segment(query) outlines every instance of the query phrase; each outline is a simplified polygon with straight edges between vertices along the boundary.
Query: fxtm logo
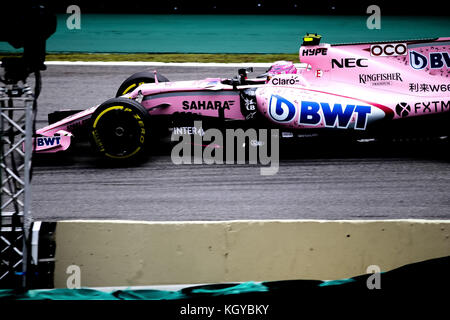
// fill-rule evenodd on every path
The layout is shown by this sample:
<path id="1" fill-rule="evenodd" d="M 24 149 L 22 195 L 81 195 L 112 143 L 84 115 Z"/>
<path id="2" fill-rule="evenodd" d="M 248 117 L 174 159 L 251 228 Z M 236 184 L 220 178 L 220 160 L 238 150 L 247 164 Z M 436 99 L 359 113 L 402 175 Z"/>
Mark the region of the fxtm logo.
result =
<path id="1" fill-rule="evenodd" d="M 223 101 L 183 101 L 182 103 L 183 107 L 181 107 L 185 110 L 210 110 L 225 109 L 230 110 L 230 106 L 234 105 L 235 101 L 231 100 L 230 100 L 222 102 Z"/>
<path id="2" fill-rule="evenodd" d="M 371 107 L 363 105 L 353 105 L 349 104 L 344 107 L 341 105 L 343 104 L 335 103 L 332 108 L 329 103 L 324 102 L 302 101 L 301 104 L 298 124 L 308 126 L 317 126 L 323 122 L 325 127 L 345 129 L 349 127 L 353 116 L 356 116 L 354 127 L 355 130 L 364 130 L 367 124 L 368 116 L 371 112 Z M 284 98 L 277 95 L 272 95 L 269 104 L 269 114 L 272 119 L 278 122 L 286 122 L 290 121 L 295 117 L 296 109 L 293 103 Z"/>
<path id="3" fill-rule="evenodd" d="M 398 103 L 395 108 L 396 114 L 401 117 L 405 117 L 408 116 L 411 111 L 411 106 L 404 102 L 400 102 L 402 103 Z"/>
<path id="4" fill-rule="evenodd" d="M 371 56 L 402 56 L 407 54 L 407 47 L 406 43 L 398 43 L 396 44 L 381 44 L 371 45 L 370 50 Z"/>
<path id="5" fill-rule="evenodd" d="M 445 112 L 450 110 L 450 101 L 438 101 L 418 102 L 414 104 L 414 109 L 408 104 L 404 102 L 398 103 L 395 108 L 396 114 L 401 117 L 405 117 L 409 115 L 412 111 L 416 114 L 421 113 L 432 113 Z"/>
<path id="6" fill-rule="evenodd" d="M 362 58 L 358 59 L 354 58 L 343 58 L 339 60 L 336 59 L 332 59 L 332 67 L 334 70 L 335 66 L 339 68 L 346 68 L 365 67 L 369 67 L 366 63 L 368 59 Z"/>
<path id="7" fill-rule="evenodd" d="M 416 51 L 410 50 L 409 56 L 410 62 L 411 67 L 417 70 L 421 70 L 425 68 L 429 65 L 431 69 L 441 69 L 445 66 L 450 69 L 450 57 L 448 52 L 433 52 L 429 53 L 429 58 Z"/>

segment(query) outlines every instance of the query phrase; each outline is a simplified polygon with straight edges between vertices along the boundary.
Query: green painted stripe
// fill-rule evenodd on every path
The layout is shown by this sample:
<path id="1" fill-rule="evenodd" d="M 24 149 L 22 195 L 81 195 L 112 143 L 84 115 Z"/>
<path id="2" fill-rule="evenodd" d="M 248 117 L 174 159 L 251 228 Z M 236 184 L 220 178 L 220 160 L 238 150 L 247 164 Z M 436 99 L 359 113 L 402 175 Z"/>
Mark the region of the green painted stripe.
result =
<path id="1" fill-rule="evenodd" d="M 47 41 L 47 52 L 68 52 L 169 53 L 296 53 L 302 40 L 302 36 L 308 32 L 316 32 L 324 36 L 323 41 L 332 44 L 336 43 L 403 40 L 450 36 L 450 19 L 444 16 L 432 17 L 381 16 L 381 30 L 369 30 L 366 26 L 368 15 L 363 12 L 358 16 L 247 15 L 119 15 L 81 14 L 81 30 L 69 30 L 66 26 L 66 21 L 69 15 L 59 15 L 57 31 Z M 4 42 L 0 42 L 0 51 L 17 52 L 13 47 Z"/>

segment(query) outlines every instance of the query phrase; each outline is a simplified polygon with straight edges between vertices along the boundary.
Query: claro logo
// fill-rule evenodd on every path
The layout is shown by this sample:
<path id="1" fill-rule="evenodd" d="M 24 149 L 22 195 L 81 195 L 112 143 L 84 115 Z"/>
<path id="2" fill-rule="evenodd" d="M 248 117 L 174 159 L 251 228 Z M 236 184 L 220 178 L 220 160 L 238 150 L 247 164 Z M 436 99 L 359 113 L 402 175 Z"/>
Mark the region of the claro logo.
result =
<path id="1" fill-rule="evenodd" d="M 396 44 L 381 44 L 371 45 L 370 50 L 371 56 L 403 56 L 407 54 L 407 47 L 406 43 L 398 43 Z"/>

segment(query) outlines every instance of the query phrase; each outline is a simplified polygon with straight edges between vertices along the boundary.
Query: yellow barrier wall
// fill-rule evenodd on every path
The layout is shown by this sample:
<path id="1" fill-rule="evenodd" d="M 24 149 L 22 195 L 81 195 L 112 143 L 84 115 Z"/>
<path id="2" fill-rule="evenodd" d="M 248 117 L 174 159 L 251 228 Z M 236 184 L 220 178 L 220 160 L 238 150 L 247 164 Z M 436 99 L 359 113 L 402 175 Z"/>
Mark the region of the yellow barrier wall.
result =
<path id="1" fill-rule="evenodd" d="M 328 280 L 345 278 L 365 274 L 369 265 L 378 265 L 383 272 L 414 262 L 450 255 L 450 221 L 410 220 L 376 221 L 352 221 L 289 220 L 273 221 L 264 220 L 260 221 L 184 222 L 87 221 L 62 221 L 57 223 L 56 242 L 55 288 L 66 287 L 66 282 L 70 274 L 66 274 L 68 265 L 78 265 L 81 271 L 81 286 L 130 286 L 160 284 L 185 284 L 245 281 L 266 281 L 292 279 L 311 279 Z"/>

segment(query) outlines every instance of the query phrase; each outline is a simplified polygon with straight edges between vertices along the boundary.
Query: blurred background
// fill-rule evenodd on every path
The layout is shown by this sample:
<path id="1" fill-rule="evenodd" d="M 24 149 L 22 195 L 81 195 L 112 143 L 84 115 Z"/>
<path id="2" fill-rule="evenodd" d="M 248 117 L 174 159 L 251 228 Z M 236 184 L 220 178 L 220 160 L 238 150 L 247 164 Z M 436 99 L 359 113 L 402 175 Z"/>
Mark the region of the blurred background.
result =
<path id="1" fill-rule="evenodd" d="M 40 3 L 45 5 L 57 15 L 57 31 L 47 40 L 47 52 L 52 53 L 72 52 L 145 53 L 254 53 L 266 54 L 296 53 L 303 35 L 308 32 L 321 33 L 325 43 L 339 43 L 375 41 L 406 40 L 450 36 L 450 21 L 445 2 L 379 1 L 361 1 L 355 2 L 339 1 L 255 0 L 239 1 L 235 0 L 221 1 L 180 0 L 119 2 L 103 1 L 64 0 L 56 2 L 44 1 L 29 1 L 6 4 L 14 8 L 6 9 L 3 4 L 1 28 L 2 32 L 14 24 L 19 25 L 29 24 L 25 30 L 31 30 L 37 25 L 24 20 L 21 24 L 14 18 L 26 3 Z M 367 24 L 373 12 L 367 10 L 370 5 L 376 5 L 380 8 L 379 16 L 380 28 L 368 29 Z M 21 48 L 15 48 L 6 42 L 0 42 L 0 53 L 20 52 Z M 78 11 L 72 9 L 74 4 Z"/>

